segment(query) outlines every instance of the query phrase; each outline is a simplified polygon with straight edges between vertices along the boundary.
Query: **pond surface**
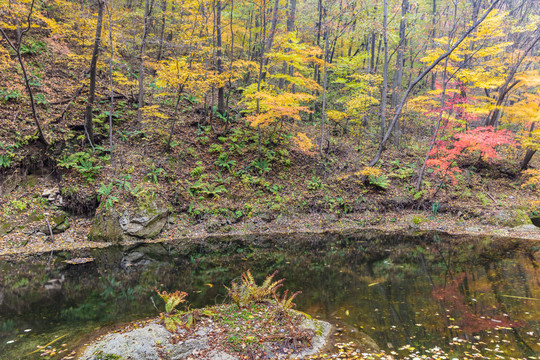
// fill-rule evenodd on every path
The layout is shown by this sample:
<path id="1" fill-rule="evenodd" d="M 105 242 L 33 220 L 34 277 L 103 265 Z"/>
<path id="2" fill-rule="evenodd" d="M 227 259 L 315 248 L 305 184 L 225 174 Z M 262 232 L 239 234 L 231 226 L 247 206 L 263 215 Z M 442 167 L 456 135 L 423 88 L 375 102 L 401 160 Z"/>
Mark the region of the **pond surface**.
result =
<path id="1" fill-rule="evenodd" d="M 61 358 L 88 340 L 88 335 L 128 321 L 156 316 L 162 305 L 153 289 L 187 291 L 192 308 L 226 301 L 225 285 L 249 268 L 260 282 L 266 275 L 278 270 L 277 278 L 286 277 L 285 287 L 303 293 L 296 298 L 297 309 L 333 322 L 337 320 L 370 336 L 383 350 L 400 358 L 412 358 L 418 354 L 446 353 L 451 358 L 540 358 L 540 295 L 539 244 L 507 240 L 449 238 L 431 234 L 420 236 L 369 234 L 356 234 L 206 239 L 195 244 L 152 244 L 49 254 L 18 259 L 6 258 L 0 260 L 0 359 Z M 91 256 L 95 261 L 79 265 L 68 264 L 64 260 Z M 36 347 L 49 344 L 44 351 Z"/>

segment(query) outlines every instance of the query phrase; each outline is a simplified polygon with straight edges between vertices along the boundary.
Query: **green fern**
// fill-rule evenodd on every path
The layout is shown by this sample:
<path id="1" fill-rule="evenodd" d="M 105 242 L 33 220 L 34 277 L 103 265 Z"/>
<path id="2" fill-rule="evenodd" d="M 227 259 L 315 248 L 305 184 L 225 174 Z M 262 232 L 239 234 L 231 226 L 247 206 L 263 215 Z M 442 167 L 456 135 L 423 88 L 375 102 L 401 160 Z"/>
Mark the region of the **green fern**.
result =
<path id="1" fill-rule="evenodd" d="M 275 294 L 276 290 L 283 285 L 284 278 L 273 282 L 274 275 L 276 275 L 277 271 L 266 277 L 262 285 L 257 285 L 253 276 L 249 270 L 241 274 L 241 282 L 234 281 L 231 285 L 231 288 L 226 287 L 227 290 L 233 302 L 240 308 L 245 307 L 251 303 L 255 303 L 262 302 L 266 300 L 269 300 L 271 295 Z"/>
<path id="2" fill-rule="evenodd" d="M 289 297 L 289 290 L 285 290 L 285 291 L 282 297 L 280 298 L 278 294 L 275 293 L 273 294 L 274 300 L 276 304 L 279 308 L 282 313 L 287 314 L 289 310 L 290 310 L 296 306 L 296 305 L 293 301 L 295 297 L 301 293 L 301 291 L 296 291 L 298 292 L 292 293 Z"/>

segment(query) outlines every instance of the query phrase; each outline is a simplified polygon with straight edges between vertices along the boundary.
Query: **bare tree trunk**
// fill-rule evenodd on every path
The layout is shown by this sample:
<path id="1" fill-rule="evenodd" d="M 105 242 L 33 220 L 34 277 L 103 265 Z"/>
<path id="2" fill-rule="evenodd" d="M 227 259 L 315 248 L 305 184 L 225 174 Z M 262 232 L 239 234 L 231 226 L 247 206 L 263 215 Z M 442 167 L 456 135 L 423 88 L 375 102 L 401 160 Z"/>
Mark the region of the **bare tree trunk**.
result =
<path id="1" fill-rule="evenodd" d="M 316 45 L 320 47 L 321 30 L 322 22 L 323 11 L 322 0 L 318 0 L 318 17 L 317 28 Z M 319 83 L 319 77 L 320 79 L 319 73 L 319 69 L 318 65 L 315 65 L 314 72 L 314 76 L 313 80 Z"/>
<path id="2" fill-rule="evenodd" d="M 113 29 L 112 21 L 113 1 L 114 0 L 110 0 L 110 7 L 108 12 L 109 26 L 110 57 L 109 75 L 110 79 L 110 97 L 109 120 L 109 142 L 110 150 L 111 164 L 114 168 L 113 143 L 113 121 L 114 101 L 113 78 L 113 64 L 114 50 L 112 33 Z"/>
<path id="3" fill-rule="evenodd" d="M 437 138 L 443 114 L 443 111 L 445 103 L 446 95 L 447 83 L 446 78 L 447 74 L 446 74 L 448 62 L 448 58 L 446 58 L 445 63 L 443 75 L 443 88 L 441 97 L 440 108 L 440 112 L 438 117 L 437 122 L 433 135 L 428 152 L 427 153 L 424 161 L 420 171 L 418 177 L 416 185 L 416 192 L 420 191 L 422 181 L 426 167 L 428 161 L 430 157 L 430 154 L 433 148 Z"/>
<path id="4" fill-rule="evenodd" d="M 521 170 L 525 170 L 528 169 L 529 162 L 530 162 L 533 156 L 536 152 L 536 150 L 527 149 L 527 151 L 523 160 L 521 164 L 520 165 Z"/>
<path id="5" fill-rule="evenodd" d="M 372 35 L 371 40 L 371 47 L 370 66 L 370 73 L 373 73 L 375 66 L 374 67 L 375 59 L 375 49 L 376 37 L 376 33 L 373 31 L 371 35 Z"/>
<path id="6" fill-rule="evenodd" d="M 377 54 L 375 62 L 375 68 L 374 73 L 377 73 L 379 63 L 379 59 L 381 50 L 382 42 L 383 44 L 383 39 L 379 39 L 377 50 Z"/>
<path id="7" fill-rule="evenodd" d="M 412 82 L 404 94 L 398 107 L 391 123 L 387 130 L 387 131 L 380 144 L 376 155 L 369 165 L 370 166 L 374 166 L 380 159 L 393 128 L 400 116 L 404 105 L 412 89 L 434 68 L 443 60 L 449 56 L 481 22 L 482 23 L 500 0 L 494 0 L 493 2 L 480 19 L 472 24 L 468 29 L 451 48 L 435 60 Z"/>
<path id="8" fill-rule="evenodd" d="M 222 61 L 222 40 L 221 17 L 222 8 L 221 5 L 221 0 L 216 0 L 216 44 L 217 50 L 216 54 L 217 58 L 217 67 L 218 73 L 220 76 L 223 72 Z M 218 88 L 218 111 L 223 117 L 225 114 L 224 87 L 223 85 Z"/>
<path id="9" fill-rule="evenodd" d="M 180 85 L 178 89 L 176 102 L 174 111 L 173 115 L 171 119 L 171 126 L 170 130 L 169 135 L 165 149 L 168 151 L 171 147 L 171 142 L 173 137 L 176 121 L 178 114 L 178 108 L 181 97 L 181 94 L 183 89 L 183 85 Z"/>
<path id="10" fill-rule="evenodd" d="M 232 90 L 232 78 L 234 59 L 234 37 L 233 22 L 234 4 L 234 0 L 231 0 L 230 24 L 231 41 L 230 60 L 230 74 L 228 82 L 229 82 L 229 91 L 227 96 L 226 107 L 228 110 L 229 106 L 229 101 Z M 228 129 L 229 121 L 228 119 L 227 121 L 227 126 L 226 130 Z"/>
<path id="11" fill-rule="evenodd" d="M 89 97 L 87 103 L 85 113 L 85 130 L 90 144 L 93 148 L 94 140 L 94 131 L 92 115 L 93 109 L 93 104 L 95 100 L 96 72 L 97 74 L 97 62 L 99 54 L 99 48 L 101 41 L 101 35 L 103 19 L 104 0 L 98 0 L 98 14 L 95 37 L 94 45 L 91 62 L 90 71 Z"/>
<path id="12" fill-rule="evenodd" d="M 382 94 L 381 99 L 380 118 L 381 130 L 381 142 L 384 138 L 386 123 L 386 105 L 387 99 L 388 77 L 389 60 L 388 47 L 388 31 L 387 27 L 388 15 L 388 0 L 384 0 L 383 17 L 384 56 L 383 82 Z"/>
<path id="13" fill-rule="evenodd" d="M 279 0 L 275 0 L 274 5 L 270 33 L 266 42 L 265 42 L 263 38 L 261 51 L 259 73 L 257 85 L 257 91 L 259 92 L 261 88 L 261 83 L 264 76 L 263 71 L 265 60 L 265 51 L 270 50 L 272 46 L 277 25 L 279 5 Z M 259 162 L 261 159 L 261 129 L 259 123 L 258 128 L 258 134 L 259 152 L 258 156 Z M 260 102 L 257 98 L 257 113 L 261 112 L 260 111 Z"/>
<path id="14" fill-rule="evenodd" d="M 323 92 L 322 108 L 321 121 L 321 132 L 320 147 L 320 151 L 321 157 L 325 155 L 323 154 L 324 132 L 324 125 L 326 114 L 326 104 L 327 82 L 327 59 L 328 47 L 329 35 L 327 25 L 325 25 L 325 45 L 323 55 L 324 60 L 324 64 L 323 71 L 324 69 Z"/>
<path id="15" fill-rule="evenodd" d="M 402 0 L 402 8 L 399 33 L 400 37 L 400 41 L 397 49 L 396 66 L 393 83 L 393 87 L 391 101 L 391 105 L 393 108 L 396 106 L 399 96 L 401 90 L 403 73 L 404 63 L 404 52 L 406 41 L 406 33 L 405 35 L 406 25 L 405 16 L 407 15 L 409 4 L 408 0 Z M 400 130 L 400 126 L 399 119 L 396 123 L 394 131 L 394 145 L 397 147 L 399 144 Z"/>
<path id="16" fill-rule="evenodd" d="M 139 127 L 142 122 L 142 109 L 144 106 L 144 80 L 145 74 L 144 63 L 144 59 L 146 47 L 146 40 L 149 29 L 149 21 L 152 10 L 154 4 L 154 0 L 145 0 L 144 24 L 140 50 L 139 55 L 140 59 L 139 76 L 139 83 L 138 90 L 139 88 L 138 101 L 137 123 Z"/>
<path id="17" fill-rule="evenodd" d="M 526 170 L 528 167 L 529 163 L 536 152 L 536 150 L 531 149 L 527 149 L 525 156 L 520 165 L 521 170 Z M 529 133 L 529 137 L 531 137 L 535 127 L 536 123 L 537 122 L 533 122 L 530 127 Z"/>
<path id="18" fill-rule="evenodd" d="M 437 6 L 437 0 L 432 0 L 432 24 L 431 41 L 432 45 L 436 36 L 436 30 L 435 26 L 436 26 Z M 433 71 L 431 79 L 431 89 L 433 90 L 435 89 L 436 79 L 437 73 Z"/>
<path id="19" fill-rule="evenodd" d="M 290 33 L 294 31 L 295 17 L 296 4 L 296 0 L 290 0 L 286 25 L 287 33 Z M 283 62 L 282 73 L 287 75 L 292 76 L 294 72 L 293 66 L 285 61 Z M 280 78 L 279 83 L 279 88 L 284 88 L 287 83 L 284 78 Z M 285 51 L 287 54 L 290 50 L 288 47 Z M 294 92 L 294 83 L 293 85 L 293 94 Z"/>
<path id="20" fill-rule="evenodd" d="M 25 87 L 29 95 L 32 114 L 34 122 L 37 128 L 38 137 L 42 144 L 48 147 L 49 145 L 43 133 L 37 114 L 33 92 L 30 85 L 28 76 L 24 62 L 22 56 L 20 49 L 22 44 L 22 39 L 25 34 L 30 30 L 31 26 L 31 19 L 35 3 L 35 0 L 32 0 L 27 18 L 27 27 L 22 30 L 18 29 L 17 34 L 17 39 L 15 43 L 12 42 L 2 28 L 0 28 L 0 31 L 8 44 L 16 54 L 17 58 L 22 70 L 25 83 Z"/>
<path id="21" fill-rule="evenodd" d="M 166 22 L 167 1 L 168 0 L 163 0 L 162 5 L 162 17 L 160 35 L 159 43 L 159 47 L 157 56 L 157 60 L 160 61 L 162 57 L 162 53 L 164 38 L 164 34 Z"/>

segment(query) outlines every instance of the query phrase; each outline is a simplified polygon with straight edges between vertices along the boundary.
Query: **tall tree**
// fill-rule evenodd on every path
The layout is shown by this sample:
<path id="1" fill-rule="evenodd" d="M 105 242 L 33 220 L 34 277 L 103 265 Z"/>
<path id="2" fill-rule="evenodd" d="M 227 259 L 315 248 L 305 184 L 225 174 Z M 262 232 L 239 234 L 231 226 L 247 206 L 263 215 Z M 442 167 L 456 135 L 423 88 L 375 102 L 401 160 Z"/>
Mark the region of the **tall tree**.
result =
<path id="1" fill-rule="evenodd" d="M 321 131 L 320 138 L 321 136 L 320 145 L 320 153 L 322 157 L 323 155 L 324 131 L 324 127 L 326 115 L 326 111 L 327 83 L 328 76 L 327 67 L 328 49 L 329 35 L 327 24 L 325 24 L 325 32 L 324 30 L 325 44 L 323 54 L 324 63 L 323 68 L 324 73 L 323 88 L 322 110 L 321 119 L 321 126 L 320 124 Z"/>
<path id="2" fill-rule="evenodd" d="M 396 106 L 402 86 L 402 82 L 404 66 L 404 52 L 407 40 L 405 31 L 406 29 L 406 18 L 409 8 L 409 0 L 402 0 L 401 13 L 401 17 L 399 31 L 399 42 L 397 50 L 396 63 L 396 68 L 394 74 L 392 94 L 391 101 L 391 106 L 394 107 Z M 399 145 L 400 130 L 400 126 L 399 119 L 396 123 L 394 131 L 394 143 L 396 147 Z"/>
<path id="3" fill-rule="evenodd" d="M 37 128 L 38 137 L 41 143 L 48 147 L 49 144 L 44 135 L 37 113 L 34 95 L 30 83 L 30 81 L 25 64 L 22 57 L 21 47 L 23 43 L 23 36 L 28 33 L 32 26 L 32 17 L 35 6 L 35 0 L 32 0 L 26 19 L 26 26 L 23 28 L 16 27 L 16 40 L 12 42 L 2 27 L 0 27 L 0 31 L 11 49 L 15 52 L 18 61 L 22 71 L 26 90 L 29 96 L 31 109 L 32 113 L 32 117 Z"/>
<path id="4" fill-rule="evenodd" d="M 103 20 L 103 16 L 105 1 L 103 0 L 97 0 L 98 10 L 98 14 L 96 26 L 96 31 L 94 40 L 94 44 L 90 68 L 90 76 L 89 95 L 85 112 L 85 120 L 84 124 L 86 135 L 91 147 L 94 147 L 94 129 L 92 112 L 93 114 L 93 106 L 95 99 L 97 64 L 101 40 L 101 36 Z"/>
<path id="5" fill-rule="evenodd" d="M 517 72 L 522 63 L 529 53 L 535 46 L 540 40 L 540 29 L 537 29 L 530 42 L 526 48 L 509 70 L 505 81 L 503 85 L 499 88 L 497 100 L 495 105 L 495 109 L 489 114 L 485 121 L 485 126 L 495 126 L 498 120 L 501 113 L 501 108 L 506 97 L 509 93 L 520 81 L 514 79 Z"/>
<path id="6" fill-rule="evenodd" d="M 388 40 L 388 28 L 387 24 L 388 12 L 388 0 L 384 0 L 383 11 L 383 27 L 384 49 L 384 59 L 383 80 L 383 84 L 381 97 L 380 118 L 381 138 L 381 142 L 384 138 L 386 123 L 386 109 L 387 97 L 388 79 L 389 63 Z"/>
<path id="7" fill-rule="evenodd" d="M 222 57 L 222 34 L 221 17 L 222 9 L 221 0 L 217 0 L 215 5 L 216 17 L 216 45 L 217 51 L 216 51 L 218 75 L 221 75 L 223 72 Z M 224 91 L 224 87 L 223 82 L 220 81 L 220 85 L 218 88 L 218 110 L 221 115 L 224 116 L 226 111 L 225 108 Z"/>
<path id="8" fill-rule="evenodd" d="M 144 59 L 146 50 L 146 44 L 147 36 L 149 31 L 150 23 L 150 17 L 152 13 L 154 2 L 156 0 L 145 0 L 145 4 L 143 31 L 141 39 L 141 44 L 139 54 L 139 64 L 138 93 L 138 103 L 137 120 L 137 124 L 140 126 L 142 122 L 142 110 L 144 106 L 144 89 L 145 67 L 145 63 Z"/>

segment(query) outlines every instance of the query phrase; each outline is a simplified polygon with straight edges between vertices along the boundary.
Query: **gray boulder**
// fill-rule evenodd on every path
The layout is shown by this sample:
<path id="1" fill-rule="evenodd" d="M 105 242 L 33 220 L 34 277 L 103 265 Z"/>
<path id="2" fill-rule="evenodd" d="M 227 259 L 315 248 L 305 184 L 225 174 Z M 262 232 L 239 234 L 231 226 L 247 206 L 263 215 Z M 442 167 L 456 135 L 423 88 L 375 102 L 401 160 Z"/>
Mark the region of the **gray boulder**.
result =
<path id="1" fill-rule="evenodd" d="M 179 360 L 184 359 L 195 352 L 199 352 L 200 351 L 208 348 L 208 341 L 207 337 L 202 337 L 195 339 L 190 339 L 183 341 L 177 343 L 169 346 L 167 351 L 170 355 L 170 360 Z"/>
<path id="2" fill-rule="evenodd" d="M 520 210 L 506 209 L 508 210 L 501 210 L 491 215 L 486 219 L 486 223 L 494 225 L 501 225 L 507 227 L 514 227 L 522 225 L 531 224 L 531 221 L 528 216 L 526 211 Z"/>
<path id="3" fill-rule="evenodd" d="M 515 227 L 512 229 L 513 231 L 528 232 L 536 232 L 540 231 L 539 227 L 536 226 L 532 224 L 528 224 L 530 225 L 523 225 Z"/>
<path id="4" fill-rule="evenodd" d="M 120 227 L 119 220 L 121 215 L 113 212 L 107 212 L 105 213 L 97 213 L 94 218 L 88 237 L 89 240 L 94 241 L 116 242 L 120 242 L 124 240 L 124 234 L 122 228 Z"/>
<path id="5" fill-rule="evenodd" d="M 122 216 L 119 220 L 119 224 L 124 233 L 128 235 L 144 239 L 153 238 L 157 236 L 161 232 L 167 221 L 168 212 L 168 208 L 156 208 L 151 210 L 144 210 L 143 212 L 137 213 L 132 216 Z"/>
<path id="6" fill-rule="evenodd" d="M 125 333 L 115 333 L 109 334 L 87 348 L 79 359 L 84 360 L 96 360 L 116 357 L 120 359 L 131 360 L 159 360 L 158 345 L 170 339 L 171 335 L 163 326 L 154 323 L 138 329 L 135 329 Z"/>
<path id="7" fill-rule="evenodd" d="M 127 211 L 123 214 L 119 214 L 113 211 L 109 211 L 96 214 L 88 238 L 93 241 L 120 242 L 129 238 L 150 239 L 154 238 L 161 233 L 167 221 L 168 213 L 168 209 L 164 207 L 155 207 L 149 210 L 140 210 L 130 215 Z"/>
<path id="8" fill-rule="evenodd" d="M 238 360 L 238 357 L 227 353 L 219 349 L 210 349 L 209 336 L 213 328 L 203 327 L 190 334 L 187 339 L 179 341 L 160 324 L 154 322 L 144 327 L 128 331 L 124 333 L 111 333 L 87 346 L 79 360 L 93 360 L 113 358 L 128 360 L 156 360 L 164 358 L 174 360 L 180 360 L 193 357 L 203 360 Z M 312 342 L 312 347 L 291 355 L 277 355 L 278 359 L 293 358 L 304 358 L 318 353 L 326 346 L 332 327 L 329 323 L 309 318 L 306 318 L 301 327 L 312 329 L 316 332 Z M 185 330 L 180 329 L 180 334 L 186 335 Z"/>

